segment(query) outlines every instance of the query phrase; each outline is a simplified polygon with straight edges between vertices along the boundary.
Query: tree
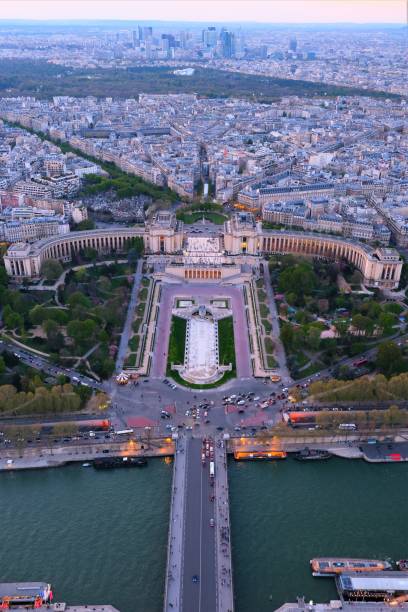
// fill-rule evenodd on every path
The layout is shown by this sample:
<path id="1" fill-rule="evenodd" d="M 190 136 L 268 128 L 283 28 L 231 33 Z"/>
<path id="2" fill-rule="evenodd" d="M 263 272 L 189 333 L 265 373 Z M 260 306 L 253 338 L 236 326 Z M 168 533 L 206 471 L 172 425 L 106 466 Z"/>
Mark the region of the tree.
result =
<path id="1" fill-rule="evenodd" d="M 53 427 L 54 434 L 57 436 L 64 437 L 73 436 L 78 431 L 78 427 L 73 423 L 59 423 Z"/>
<path id="2" fill-rule="evenodd" d="M 97 328 L 97 323 L 93 320 L 87 319 L 83 321 L 74 320 L 68 323 L 67 330 L 68 335 L 72 338 L 79 347 L 90 344 L 94 341 Z"/>
<path id="3" fill-rule="evenodd" d="M 391 405 L 384 413 L 384 424 L 388 425 L 392 428 L 395 426 L 403 425 L 406 421 L 406 415 L 405 411 L 401 411 L 397 405 Z"/>
<path id="4" fill-rule="evenodd" d="M 294 335 L 292 326 L 289 324 L 283 324 L 281 330 L 280 334 L 281 340 L 285 347 L 286 348 L 292 347 L 291 346 L 293 342 Z"/>
<path id="5" fill-rule="evenodd" d="M 402 358 L 402 351 L 393 341 L 389 341 L 381 344 L 378 349 L 376 360 L 376 366 L 385 376 L 389 376 L 392 374 L 400 371 Z"/>
<path id="6" fill-rule="evenodd" d="M 58 352 L 64 345 L 64 338 L 60 331 L 58 323 L 51 319 L 49 319 L 43 322 L 43 328 L 47 336 L 48 346 L 51 352 Z"/>
<path id="7" fill-rule="evenodd" d="M 4 316 L 4 320 L 5 326 L 9 329 L 15 329 L 19 331 L 20 331 L 20 333 L 24 331 L 24 320 L 22 316 L 18 313 L 17 312 L 13 312 Z"/>
<path id="8" fill-rule="evenodd" d="M 338 321 L 334 321 L 334 326 L 340 338 L 344 338 L 346 336 L 348 329 L 348 322 L 344 320 L 336 320 Z"/>
<path id="9" fill-rule="evenodd" d="M 298 304 L 304 304 L 304 295 L 310 295 L 317 284 L 317 278 L 310 263 L 303 262 L 295 265 L 295 266 L 284 269 L 280 274 L 278 286 L 280 291 L 284 292 L 295 293 Z"/>
<path id="10" fill-rule="evenodd" d="M 95 224 L 93 220 L 91 219 L 86 219 L 82 221 L 75 225 L 74 230 L 76 231 L 80 231 L 91 230 L 95 229 Z"/>
<path id="11" fill-rule="evenodd" d="M 87 309 L 92 307 L 91 306 L 91 302 L 89 298 L 79 291 L 76 291 L 69 296 L 67 300 L 68 305 L 72 308 L 76 307 L 77 306 L 82 306 Z"/>
<path id="12" fill-rule="evenodd" d="M 352 324 L 355 329 L 363 334 L 365 334 L 371 329 L 372 331 L 373 324 L 371 320 L 371 319 L 360 314 L 356 314 L 352 319 Z"/>
<path id="13" fill-rule="evenodd" d="M 312 327 L 308 330 L 307 335 L 307 344 L 313 351 L 317 351 L 319 349 L 320 345 L 320 340 L 321 330 L 315 327 Z"/>
<path id="14" fill-rule="evenodd" d="M 6 370 L 6 365 L 3 356 L 0 356 L 0 375 L 4 373 Z"/>
<path id="15" fill-rule="evenodd" d="M 42 326 L 48 338 L 54 334 L 58 333 L 59 327 L 58 325 L 54 320 L 48 319 L 44 321 Z"/>
<path id="16" fill-rule="evenodd" d="M 134 265 L 136 264 L 139 258 L 139 254 L 137 250 L 137 249 L 133 248 L 130 248 L 128 252 L 127 257 L 129 264 Z"/>
<path id="17" fill-rule="evenodd" d="M 397 318 L 394 314 L 390 313 L 382 313 L 379 318 L 379 323 L 380 327 L 382 327 L 385 334 L 391 333 L 393 329 L 393 327 L 397 320 Z"/>
<path id="18" fill-rule="evenodd" d="M 57 280 L 62 273 L 63 269 L 62 264 L 58 260 L 54 259 L 49 259 L 44 261 L 41 267 L 41 273 L 47 281 L 53 281 Z"/>
<path id="19" fill-rule="evenodd" d="M 29 319 L 32 325 L 36 326 L 37 325 L 41 325 L 46 317 L 47 316 L 47 312 L 45 308 L 39 305 L 35 305 L 29 312 Z"/>

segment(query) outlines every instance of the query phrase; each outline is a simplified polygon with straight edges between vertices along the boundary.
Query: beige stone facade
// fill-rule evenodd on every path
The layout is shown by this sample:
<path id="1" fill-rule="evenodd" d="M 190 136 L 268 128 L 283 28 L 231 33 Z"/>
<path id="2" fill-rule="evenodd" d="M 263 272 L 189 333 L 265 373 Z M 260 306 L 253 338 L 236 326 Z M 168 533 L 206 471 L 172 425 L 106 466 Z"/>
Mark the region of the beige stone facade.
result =
<path id="1" fill-rule="evenodd" d="M 226 252 L 231 255 L 245 254 L 252 255 L 277 254 L 292 254 L 307 255 L 337 261 L 344 260 L 354 265 L 362 273 L 364 282 L 367 286 L 392 289 L 397 288 L 401 274 L 403 262 L 398 252 L 391 248 L 379 248 L 375 249 L 364 243 L 346 239 L 342 237 L 286 231 L 263 230 L 260 223 L 256 223 L 252 215 L 245 213 L 238 213 L 225 223 L 224 234 L 224 243 Z"/>
<path id="2" fill-rule="evenodd" d="M 233 264 L 236 256 L 262 256 L 266 254 L 301 254 L 337 261 L 346 260 L 361 271 L 366 286 L 393 289 L 398 287 L 403 261 L 396 250 L 387 248 L 373 248 L 363 243 L 333 236 L 295 232 L 262 230 L 262 226 L 249 213 L 238 213 L 225 223 L 223 238 L 223 263 L 229 260 Z M 146 227 L 120 228 L 75 232 L 38 241 L 31 244 L 19 243 L 10 246 L 4 258 L 7 273 L 16 280 L 39 278 L 42 262 L 53 257 L 64 262 L 70 261 L 73 254 L 87 248 L 93 248 L 100 253 L 123 252 L 131 239 L 139 236 L 143 238 L 147 254 L 182 254 L 184 241 L 186 237 L 183 224 L 177 220 L 172 213 L 160 212 Z M 206 265 L 190 265 L 186 258 L 180 276 L 187 280 L 222 280 L 224 276 L 221 263 L 214 260 Z"/>

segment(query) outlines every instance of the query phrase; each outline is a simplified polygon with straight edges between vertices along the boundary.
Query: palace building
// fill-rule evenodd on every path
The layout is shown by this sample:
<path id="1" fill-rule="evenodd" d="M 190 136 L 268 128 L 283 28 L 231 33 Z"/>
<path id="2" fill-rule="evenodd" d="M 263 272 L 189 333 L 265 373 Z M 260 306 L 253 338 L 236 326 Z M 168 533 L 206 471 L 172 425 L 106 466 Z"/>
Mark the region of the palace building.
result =
<path id="1" fill-rule="evenodd" d="M 55 236 L 30 243 L 17 243 L 10 246 L 4 258 L 7 274 L 17 281 L 39 278 L 41 274 L 41 265 L 46 259 L 54 258 L 68 263 L 74 254 L 90 248 L 102 253 L 124 253 L 133 237 L 143 237 L 146 254 L 161 256 L 173 256 L 173 262 L 166 264 L 166 272 L 175 280 L 212 282 L 237 277 L 245 264 L 267 254 L 296 254 L 336 261 L 346 261 L 356 266 L 363 276 L 363 282 L 366 286 L 393 289 L 398 287 L 403 262 L 398 252 L 391 248 L 374 248 L 364 243 L 326 234 L 270 230 L 264 230 L 250 213 L 236 213 L 224 225 L 223 235 L 217 238 L 189 236 L 182 222 L 178 221 L 174 214 L 166 211 L 157 213 L 151 222 L 142 227 L 111 228 L 70 233 L 59 236 Z"/>

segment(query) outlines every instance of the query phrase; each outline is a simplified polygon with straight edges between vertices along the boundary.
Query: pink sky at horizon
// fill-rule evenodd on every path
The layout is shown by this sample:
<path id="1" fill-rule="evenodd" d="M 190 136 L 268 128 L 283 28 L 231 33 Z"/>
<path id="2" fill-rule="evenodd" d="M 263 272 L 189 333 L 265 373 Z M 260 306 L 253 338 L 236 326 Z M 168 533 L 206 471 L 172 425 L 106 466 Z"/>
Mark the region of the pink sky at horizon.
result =
<path id="1" fill-rule="evenodd" d="M 88 20 L 137 20 L 228 22 L 239 21 L 244 22 L 283 23 L 334 23 L 338 22 L 369 23 L 406 23 L 407 13 L 407 0 L 114 0 L 0 0 L 0 19 L 57 20 Z"/>

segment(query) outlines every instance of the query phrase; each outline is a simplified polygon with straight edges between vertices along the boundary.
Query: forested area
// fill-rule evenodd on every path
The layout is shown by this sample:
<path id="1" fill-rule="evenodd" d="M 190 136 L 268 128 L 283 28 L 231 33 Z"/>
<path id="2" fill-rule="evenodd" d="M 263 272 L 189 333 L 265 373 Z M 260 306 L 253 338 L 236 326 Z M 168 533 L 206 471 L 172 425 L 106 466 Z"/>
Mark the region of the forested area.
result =
<path id="1" fill-rule="evenodd" d="M 15 96 L 21 95 L 48 98 L 55 96 L 98 96 L 136 97 L 139 93 L 165 94 L 172 93 L 196 93 L 200 96 L 209 97 L 230 97 L 247 98 L 253 101 L 270 102 L 282 96 L 294 95 L 301 96 L 340 96 L 353 95 L 394 98 L 401 98 L 398 95 L 364 89 L 298 80 L 284 79 L 205 68 L 198 63 L 194 74 L 188 77 L 173 74 L 173 68 L 165 66 L 142 66 L 123 68 L 74 69 L 41 61 L 15 60 L 1 59 L 0 64 L 0 94 Z"/>

